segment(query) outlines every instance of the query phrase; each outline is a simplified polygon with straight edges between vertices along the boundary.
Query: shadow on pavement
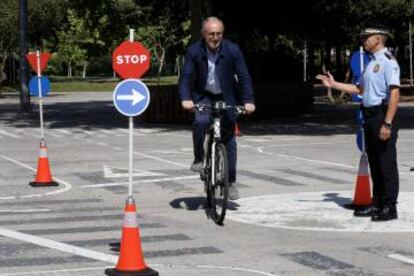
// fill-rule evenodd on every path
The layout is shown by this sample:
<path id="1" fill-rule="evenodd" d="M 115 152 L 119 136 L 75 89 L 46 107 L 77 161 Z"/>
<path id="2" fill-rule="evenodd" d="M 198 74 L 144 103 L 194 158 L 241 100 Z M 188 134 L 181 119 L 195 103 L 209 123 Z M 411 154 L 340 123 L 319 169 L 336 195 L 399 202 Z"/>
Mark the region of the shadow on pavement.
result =
<path id="1" fill-rule="evenodd" d="M 253 116 L 246 116 L 240 119 L 239 127 L 242 135 L 302 135 L 325 135 L 352 134 L 356 132 L 356 111 L 358 108 L 358 104 L 336 104 L 320 102 L 314 104 L 314 109 L 310 113 L 289 117 L 256 118 Z M 128 128 L 128 119 L 116 111 L 112 101 L 80 101 L 78 102 L 66 102 L 48 103 L 44 105 L 44 120 L 49 128 L 81 128 L 85 130 L 102 129 L 108 129 L 124 127 Z M 27 114 L 19 113 L 19 107 L 18 103 L 0 104 L 0 121 L 5 124 L 16 128 L 35 127 L 39 125 L 39 120 L 38 107 L 33 100 L 33 110 L 31 114 Z M 144 122 L 139 116 L 134 118 L 135 126 L 137 128 L 143 127 L 148 128 L 160 128 L 158 132 L 164 132 L 177 131 L 187 129 L 191 129 L 191 124 L 151 124 Z M 414 106 L 402 105 L 399 109 L 399 119 L 401 128 L 414 128 Z"/>

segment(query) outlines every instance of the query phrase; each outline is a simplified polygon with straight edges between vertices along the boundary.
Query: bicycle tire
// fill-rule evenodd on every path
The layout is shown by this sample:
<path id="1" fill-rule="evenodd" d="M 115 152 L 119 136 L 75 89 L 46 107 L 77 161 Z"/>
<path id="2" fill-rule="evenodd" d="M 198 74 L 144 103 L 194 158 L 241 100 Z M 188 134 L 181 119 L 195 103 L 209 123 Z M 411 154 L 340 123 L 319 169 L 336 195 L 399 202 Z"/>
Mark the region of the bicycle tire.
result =
<path id="1" fill-rule="evenodd" d="M 216 182 L 214 185 L 210 185 L 211 190 L 209 193 L 210 200 L 209 204 L 211 207 L 211 217 L 216 224 L 222 225 L 226 214 L 229 193 L 228 170 L 228 163 L 227 152 L 226 148 L 223 143 L 217 143 L 215 149 L 215 162 L 211 165 L 215 166 Z"/>

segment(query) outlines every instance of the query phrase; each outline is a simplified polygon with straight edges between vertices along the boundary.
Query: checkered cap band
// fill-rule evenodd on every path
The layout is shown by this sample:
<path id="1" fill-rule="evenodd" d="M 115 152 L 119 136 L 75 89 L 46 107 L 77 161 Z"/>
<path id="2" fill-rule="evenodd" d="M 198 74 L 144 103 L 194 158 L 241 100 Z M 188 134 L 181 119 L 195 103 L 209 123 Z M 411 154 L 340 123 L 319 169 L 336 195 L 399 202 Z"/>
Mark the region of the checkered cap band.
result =
<path id="1" fill-rule="evenodd" d="M 361 32 L 361 36 L 373 35 L 378 34 L 382 35 L 391 36 L 390 32 L 386 29 L 376 28 L 368 27 L 370 28 L 366 28 Z"/>

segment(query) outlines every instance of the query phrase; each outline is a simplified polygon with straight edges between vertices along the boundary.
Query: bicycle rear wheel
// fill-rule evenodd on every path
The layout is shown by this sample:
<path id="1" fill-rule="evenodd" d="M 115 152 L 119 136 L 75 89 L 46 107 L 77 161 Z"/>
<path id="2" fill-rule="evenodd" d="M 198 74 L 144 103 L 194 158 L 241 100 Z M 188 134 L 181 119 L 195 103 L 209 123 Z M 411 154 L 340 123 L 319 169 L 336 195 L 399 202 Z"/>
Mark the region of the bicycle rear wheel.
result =
<path id="1" fill-rule="evenodd" d="M 210 185 L 211 191 L 210 190 L 211 210 L 211 217 L 216 224 L 222 225 L 226 214 L 229 193 L 228 170 L 228 163 L 227 152 L 226 148 L 223 143 L 217 143 L 215 149 L 215 159 L 212 165 L 215 166 L 215 183 L 212 185 Z"/>

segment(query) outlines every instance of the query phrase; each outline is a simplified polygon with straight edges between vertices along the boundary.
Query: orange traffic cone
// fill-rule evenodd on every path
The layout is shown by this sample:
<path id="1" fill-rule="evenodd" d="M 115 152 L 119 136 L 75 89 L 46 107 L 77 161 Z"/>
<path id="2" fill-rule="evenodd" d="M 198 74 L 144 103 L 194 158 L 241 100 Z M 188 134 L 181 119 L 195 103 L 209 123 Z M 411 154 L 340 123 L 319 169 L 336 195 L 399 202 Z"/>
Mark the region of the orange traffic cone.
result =
<path id="1" fill-rule="evenodd" d="M 137 219 L 135 202 L 132 196 L 129 196 L 126 202 L 122 234 L 119 259 L 116 268 L 106 269 L 104 274 L 111 276 L 158 276 L 159 273 L 146 266 L 143 257 L 141 246 L 140 237 Z"/>
<path id="2" fill-rule="evenodd" d="M 236 136 L 242 136 L 242 135 L 239 129 L 238 124 L 238 123 L 235 124 L 235 128 L 234 132 Z"/>
<path id="3" fill-rule="evenodd" d="M 40 147 L 40 151 L 38 161 L 37 173 L 36 176 L 35 181 L 29 183 L 30 186 L 35 187 L 57 186 L 58 186 L 58 183 L 53 181 L 52 180 L 47 153 L 47 149 L 45 141 L 41 138 Z"/>
<path id="4" fill-rule="evenodd" d="M 370 178 L 368 168 L 368 161 L 366 153 L 363 153 L 361 156 L 360 161 L 354 196 L 354 198 L 352 202 L 352 206 L 353 205 L 356 207 L 368 206 L 372 204 L 371 190 L 370 185 Z"/>

